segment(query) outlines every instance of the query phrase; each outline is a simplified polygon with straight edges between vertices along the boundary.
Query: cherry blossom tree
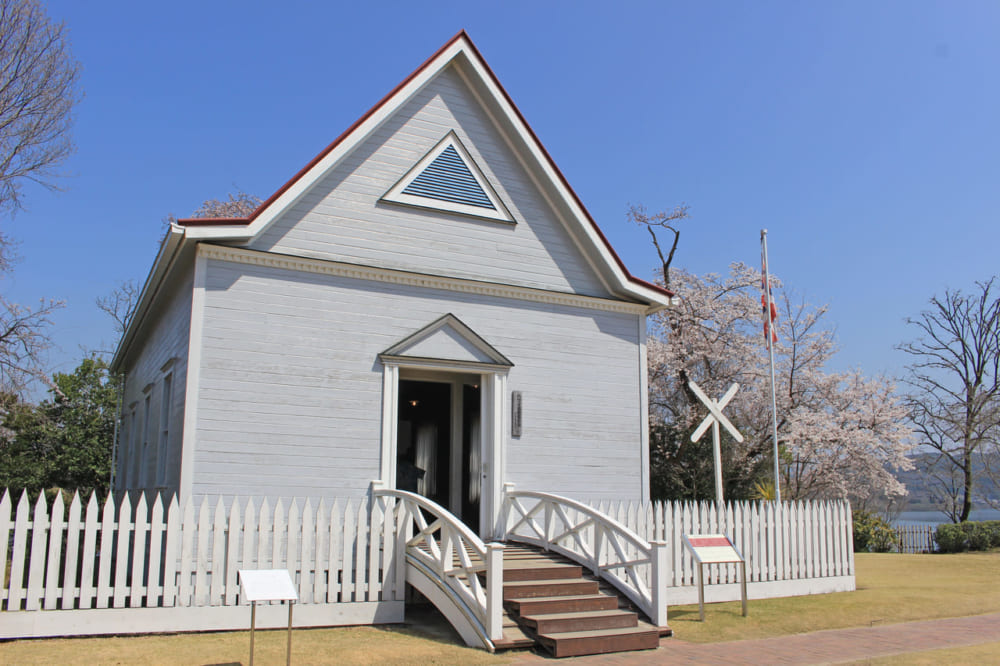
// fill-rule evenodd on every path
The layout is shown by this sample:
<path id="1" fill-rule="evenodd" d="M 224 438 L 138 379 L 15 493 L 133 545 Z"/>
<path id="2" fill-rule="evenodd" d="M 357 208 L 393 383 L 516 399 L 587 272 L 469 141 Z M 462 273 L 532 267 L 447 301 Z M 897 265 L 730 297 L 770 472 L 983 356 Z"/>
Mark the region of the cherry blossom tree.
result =
<path id="1" fill-rule="evenodd" d="M 734 381 L 742 387 L 725 411 L 744 436 L 743 445 L 723 436 L 723 468 L 726 497 L 743 498 L 753 495 L 755 485 L 769 478 L 773 452 L 768 360 L 762 329 L 759 270 L 737 262 L 726 276 L 711 274 L 700 276 L 675 268 L 670 286 L 681 303 L 652 316 L 648 348 L 653 488 L 662 496 L 707 498 L 713 495 L 710 447 L 689 442 L 690 433 L 704 417 L 704 409 L 686 387 L 691 379 L 712 396 L 721 396 Z M 836 352 L 834 336 L 825 322 L 826 309 L 794 299 L 772 275 L 780 310 L 775 362 L 782 496 L 791 499 L 846 497 L 859 501 L 898 497 L 906 492 L 891 471 L 908 468 L 911 433 L 893 383 L 885 377 L 867 378 L 859 371 L 832 374 L 825 367 Z"/>

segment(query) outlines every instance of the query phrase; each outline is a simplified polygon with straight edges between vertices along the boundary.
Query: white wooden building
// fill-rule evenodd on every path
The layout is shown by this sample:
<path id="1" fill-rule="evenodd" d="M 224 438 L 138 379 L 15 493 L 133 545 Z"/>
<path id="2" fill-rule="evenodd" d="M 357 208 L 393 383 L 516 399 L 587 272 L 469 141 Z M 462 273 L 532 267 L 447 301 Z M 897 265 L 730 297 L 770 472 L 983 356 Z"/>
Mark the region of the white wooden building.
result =
<path id="1" fill-rule="evenodd" d="M 441 504 L 486 537 L 496 523 L 503 483 L 584 500 L 648 500 L 648 470 L 645 332 L 646 315 L 670 304 L 671 293 L 631 276 L 464 31 L 454 37 L 245 219 L 180 219 L 167 233 L 113 363 L 126 377 L 115 489 L 177 492 L 181 502 L 206 495 L 364 498 L 374 480 L 383 487 L 417 491 Z"/>
<path id="2" fill-rule="evenodd" d="M 460 32 L 246 219 L 179 220 L 166 236 L 112 365 L 125 374 L 122 434 L 116 446 L 116 495 L 100 506 L 95 495 L 64 503 L 0 496 L 0 569 L 11 572 L 0 587 L 0 638 L 242 628 L 248 616 L 237 573 L 244 569 L 286 569 L 298 588 L 297 626 L 401 622 L 409 586 L 434 603 L 466 643 L 490 650 L 539 644 L 558 656 L 654 648 L 666 629 L 668 604 L 696 599 L 693 558 L 682 546 L 682 535 L 728 533 L 747 558 L 746 578 L 737 582 L 732 564 L 721 564 L 709 577 L 708 600 L 737 599 L 747 579 L 751 598 L 854 589 L 850 507 L 840 503 L 649 504 L 645 328 L 647 314 L 670 305 L 671 293 L 630 276 L 469 39 Z M 280 606 L 264 606 L 257 626 L 282 627 L 287 617 Z"/>

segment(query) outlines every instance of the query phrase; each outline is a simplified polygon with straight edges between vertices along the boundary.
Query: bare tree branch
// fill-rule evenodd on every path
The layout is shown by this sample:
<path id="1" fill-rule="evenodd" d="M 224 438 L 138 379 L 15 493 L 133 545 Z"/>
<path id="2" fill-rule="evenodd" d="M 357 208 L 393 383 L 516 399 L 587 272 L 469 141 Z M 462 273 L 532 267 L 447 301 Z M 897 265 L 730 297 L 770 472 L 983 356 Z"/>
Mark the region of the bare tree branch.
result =
<path id="1" fill-rule="evenodd" d="M 63 24 L 50 23 L 44 9 L 37 0 L 0 0 L 0 210 L 15 211 L 22 207 L 22 187 L 25 182 L 34 182 L 50 189 L 56 189 L 55 180 L 61 175 L 56 169 L 75 151 L 70 132 L 73 121 L 72 110 L 81 97 L 78 87 L 81 68 L 71 55 L 67 30 Z"/>
<path id="2" fill-rule="evenodd" d="M 110 316 L 114 322 L 115 331 L 120 335 L 124 333 L 134 313 L 138 302 L 139 288 L 138 282 L 134 279 L 120 282 L 108 295 L 98 297 L 94 300 L 98 308 Z"/>
<path id="3" fill-rule="evenodd" d="M 910 416 L 924 444 L 939 454 L 928 474 L 936 484 L 938 499 L 945 501 L 947 511 L 955 522 L 968 520 L 975 499 L 987 499 L 977 492 L 976 476 L 984 448 L 996 445 L 1000 431 L 1000 299 L 993 291 L 996 277 L 984 282 L 977 282 L 975 291 L 970 294 L 949 290 L 940 298 L 936 296 L 930 299 L 930 308 L 906 322 L 917 329 L 919 338 L 896 347 L 912 357 L 906 381 L 911 389 L 907 399 Z"/>
<path id="4" fill-rule="evenodd" d="M 649 233 L 660 260 L 664 287 L 670 289 L 670 279 L 669 270 L 679 243 L 680 232 L 676 227 L 676 223 L 689 217 L 689 207 L 683 204 L 670 211 L 661 211 L 651 215 L 647 213 L 645 207 L 640 205 L 630 205 L 626 217 L 632 222 L 646 227 Z M 665 256 L 654 228 L 659 228 L 669 232 L 673 235 L 669 251 Z"/>

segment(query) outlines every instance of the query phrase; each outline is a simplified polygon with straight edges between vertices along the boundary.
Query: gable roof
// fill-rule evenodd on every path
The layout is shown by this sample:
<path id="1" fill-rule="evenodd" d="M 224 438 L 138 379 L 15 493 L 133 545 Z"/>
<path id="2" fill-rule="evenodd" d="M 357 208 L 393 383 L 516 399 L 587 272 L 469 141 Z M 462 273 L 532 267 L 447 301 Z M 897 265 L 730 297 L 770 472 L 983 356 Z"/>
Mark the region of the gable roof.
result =
<path id="1" fill-rule="evenodd" d="M 478 90 L 482 99 L 498 111 L 498 122 L 502 122 L 509 133 L 519 139 L 526 155 L 540 170 L 562 204 L 567 208 L 570 231 L 588 249 L 593 260 L 609 275 L 614 292 L 658 308 L 669 305 L 673 292 L 631 275 L 581 201 L 469 37 L 464 30 L 459 32 L 258 207 L 255 211 L 245 218 L 195 218 L 178 220 L 177 224 L 184 228 L 185 239 L 247 241 L 263 231 L 369 135 L 443 69 L 454 63 L 462 63 L 465 79 Z"/>
<path id="2" fill-rule="evenodd" d="M 165 280 L 175 264 L 200 240 L 247 242 L 263 231 L 397 110 L 422 89 L 425 84 L 450 65 L 460 63 L 462 75 L 483 103 L 489 103 L 500 130 L 519 142 L 523 158 L 541 172 L 541 181 L 551 187 L 556 199 L 569 213 L 565 217 L 570 233 L 586 248 L 593 263 L 610 279 L 609 284 L 619 296 L 648 305 L 651 312 L 670 305 L 673 292 L 631 275 L 579 198 L 467 34 L 463 29 L 356 121 L 247 217 L 179 219 L 168 231 L 142 290 L 134 315 L 120 341 L 112 362 L 112 369 L 120 369 Z"/>

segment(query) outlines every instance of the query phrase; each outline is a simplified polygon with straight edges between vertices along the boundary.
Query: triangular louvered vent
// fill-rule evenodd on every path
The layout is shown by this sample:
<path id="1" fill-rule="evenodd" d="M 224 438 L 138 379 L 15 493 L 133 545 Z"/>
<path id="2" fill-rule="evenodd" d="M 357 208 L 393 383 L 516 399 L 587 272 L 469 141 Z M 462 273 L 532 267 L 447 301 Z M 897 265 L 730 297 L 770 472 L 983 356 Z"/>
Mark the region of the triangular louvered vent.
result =
<path id="1" fill-rule="evenodd" d="M 383 197 L 384 201 L 440 210 L 505 222 L 515 221 L 454 132 L 450 132 Z"/>

